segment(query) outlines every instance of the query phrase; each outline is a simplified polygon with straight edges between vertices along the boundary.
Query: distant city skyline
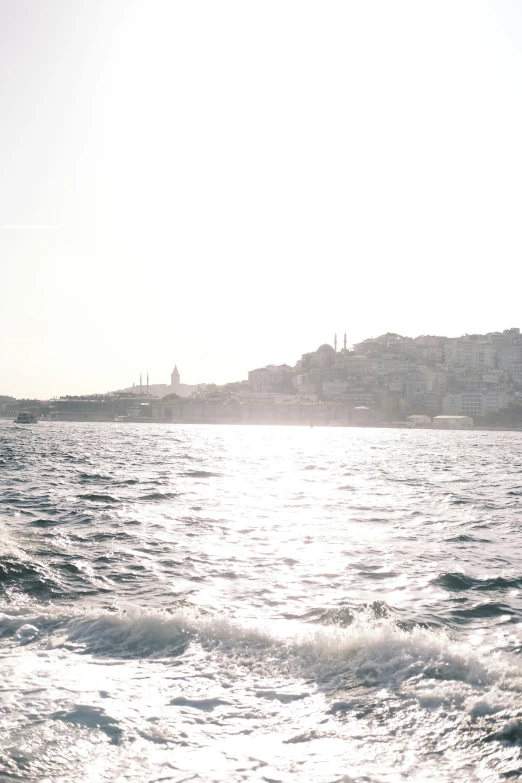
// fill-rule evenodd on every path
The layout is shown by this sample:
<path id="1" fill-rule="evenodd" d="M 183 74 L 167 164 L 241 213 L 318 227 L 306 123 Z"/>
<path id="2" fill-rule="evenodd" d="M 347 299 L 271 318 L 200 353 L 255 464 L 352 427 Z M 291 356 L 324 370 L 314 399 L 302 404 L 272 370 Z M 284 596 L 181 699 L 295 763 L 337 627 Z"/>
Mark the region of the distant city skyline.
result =
<path id="1" fill-rule="evenodd" d="M 126 391 L 145 393 L 150 386 L 151 396 L 159 397 L 174 392 L 186 397 L 199 389 L 205 389 L 208 384 L 224 385 L 230 383 L 251 381 L 255 372 L 272 369 L 278 372 L 280 368 L 292 369 L 293 374 L 307 371 L 298 369 L 305 355 L 329 355 L 329 351 L 334 355 L 362 354 L 366 345 L 377 344 L 387 344 L 386 339 L 393 338 L 389 352 L 398 351 L 397 346 L 401 346 L 398 353 L 404 353 L 403 345 L 409 342 L 437 346 L 441 352 L 440 356 L 430 355 L 430 361 L 444 367 L 445 371 L 455 366 L 454 352 L 459 350 L 456 346 L 463 343 L 485 342 L 501 345 L 506 335 L 510 336 L 507 344 L 514 347 L 505 349 L 508 355 L 500 359 L 496 347 L 492 352 L 487 366 L 489 370 L 498 369 L 508 373 L 504 383 L 512 383 L 515 379 L 515 388 L 521 388 L 517 395 L 522 394 L 522 338 L 519 327 L 510 326 L 504 329 L 493 329 L 486 333 L 470 331 L 454 336 L 439 334 L 405 335 L 388 330 L 380 335 L 365 337 L 361 340 L 350 343 L 344 331 L 342 342 L 338 337 L 338 333 L 334 331 L 332 340 L 321 344 L 317 347 L 309 346 L 291 359 L 283 362 L 270 361 L 251 366 L 243 377 L 226 378 L 222 380 L 212 380 L 191 384 L 181 383 L 181 375 L 176 361 L 169 377 L 170 383 L 161 380 L 156 383 L 150 376 L 149 372 L 138 372 L 136 381 L 111 388 L 94 388 L 79 390 L 78 394 L 101 394 Z M 20 395 L 11 394 L 0 387 L 0 395 L 7 395 L 20 398 L 33 398 L 48 399 L 71 394 L 71 392 L 61 391 L 48 397 L 31 393 Z M 499 391 L 504 382 L 494 377 L 492 386 L 490 377 L 488 384 Z M 306 388 L 295 388 L 295 394 L 315 393 L 316 389 Z M 465 365 L 469 370 L 473 367 L 473 359 Z M 415 364 L 421 359 L 420 355 L 415 358 Z M 374 390 L 368 388 L 368 394 L 373 394 Z M 276 374 L 276 387 L 279 382 Z M 496 367 L 499 361 L 502 366 Z M 449 359 L 446 354 L 450 350 Z"/>
<path id="2" fill-rule="evenodd" d="M 0 4 L 0 67 L 9 76 L 0 86 L 2 187 L 0 191 L 0 392 L 13 395 L 46 397 L 117 388 L 149 369 L 151 381 L 163 378 L 173 355 L 188 383 L 240 380 L 255 366 L 287 363 L 309 346 L 332 340 L 337 328 L 353 343 L 391 329 L 403 335 L 483 333 L 519 322 L 522 244 L 519 222 L 522 211 L 522 8 L 508 0 L 348 3 L 223 3 L 183 4 L 132 0 L 48 1 Z"/>
<path id="3" fill-rule="evenodd" d="M 247 378 L 237 382 L 189 385 L 182 383 L 178 366 L 174 366 L 169 383 L 152 384 L 140 374 L 139 384 L 102 394 L 62 397 L 38 406 L 34 413 L 55 419 L 91 421 L 136 420 L 148 422 L 309 424 L 312 408 L 315 422 L 334 426 L 365 425 L 414 426 L 444 426 L 471 427 L 476 419 L 483 425 L 519 427 L 522 421 L 522 334 L 518 326 L 483 334 L 466 334 L 460 337 L 437 335 L 405 336 L 390 332 L 348 346 L 346 333 L 340 348 L 336 333 L 332 345 L 324 342 L 316 349 L 305 352 L 291 364 L 271 364 L 251 369 Z M 20 409 L 20 402 L 0 399 L 0 413 L 11 416 Z"/>

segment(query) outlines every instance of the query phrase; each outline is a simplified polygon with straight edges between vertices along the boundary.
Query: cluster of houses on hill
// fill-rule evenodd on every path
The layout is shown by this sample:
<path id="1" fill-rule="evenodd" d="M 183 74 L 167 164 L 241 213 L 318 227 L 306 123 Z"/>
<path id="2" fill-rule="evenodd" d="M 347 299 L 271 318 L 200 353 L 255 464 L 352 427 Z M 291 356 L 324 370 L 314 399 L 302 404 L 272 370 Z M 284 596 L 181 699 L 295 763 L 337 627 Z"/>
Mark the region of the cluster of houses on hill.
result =
<path id="1" fill-rule="evenodd" d="M 384 411 L 398 419 L 415 414 L 431 417 L 441 415 L 480 417 L 516 402 L 522 403 L 522 335 L 517 327 L 500 332 L 467 335 L 457 338 L 433 336 L 406 337 L 392 333 L 364 340 L 348 350 L 345 337 L 343 349 L 337 351 L 337 342 L 321 345 L 315 352 L 304 354 L 293 368 L 288 365 L 270 366 L 249 372 L 248 385 L 252 393 L 269 394 L 295 392 L 299 397 L 339 401 L 356 407 L 361 406 Z"/>

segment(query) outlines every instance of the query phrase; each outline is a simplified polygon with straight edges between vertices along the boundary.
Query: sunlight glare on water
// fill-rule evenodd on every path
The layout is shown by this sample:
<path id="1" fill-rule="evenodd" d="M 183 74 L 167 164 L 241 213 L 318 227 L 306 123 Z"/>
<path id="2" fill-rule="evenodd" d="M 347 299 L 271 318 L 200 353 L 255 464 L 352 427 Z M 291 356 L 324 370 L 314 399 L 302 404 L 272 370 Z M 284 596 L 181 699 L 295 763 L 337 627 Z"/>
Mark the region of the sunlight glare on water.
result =
<path id="1" fill-rule="evenodd" d="M 522 778 L 521 635 L 522 628 L 521 437 L 518 433 L 452 432 L 318 428 L 46 423 L 26 428 L 0 423 L 0 689 L 0 777 L 5 780 L 48 781 L 338 781 L 393 783 L 400 781 L 498 781 Z"/>

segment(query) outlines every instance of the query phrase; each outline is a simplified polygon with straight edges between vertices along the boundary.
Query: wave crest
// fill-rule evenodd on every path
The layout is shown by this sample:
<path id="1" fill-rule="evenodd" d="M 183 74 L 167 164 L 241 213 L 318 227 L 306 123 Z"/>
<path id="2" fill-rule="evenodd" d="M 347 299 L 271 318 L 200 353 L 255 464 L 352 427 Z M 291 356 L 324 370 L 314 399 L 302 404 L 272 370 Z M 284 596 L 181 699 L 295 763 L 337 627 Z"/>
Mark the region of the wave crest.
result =
<path id="1" fill-rule="evenodd" d="M 243 665 L 265 674 L 289 673 L 328 688 L 355 685 L 398 687 L 410 680 L 460 680 L 470 684 L 483 685 L 497 675 L 479 660 L 469 648 L 454 643 L 445 632 L 417 626 L 408 630 L 400 627 L 391 619 L 370 620 L 366 612 L 359 613 L 348 626 L 304 624 L 293 621 L 268 621 L 264 623 L 251 623 L 220 615 L 205 615 L 184 607 L 171 611 L 147 611 L 127 604 L 114 611 L 98 612 L 88 611 L 79 616 L 69 616 L 49 608 L 34 618 L 17 612 L 0 616 L 3 635 L 14 637 L 22 624 L 29 624 L 39 631 L 31 643 L 51 647 L 62 647 L 98 657 L 163 659 L 183 655 L 190 645 L 200 645 L 202 650 L 219 655 L 224 664 Z"/>

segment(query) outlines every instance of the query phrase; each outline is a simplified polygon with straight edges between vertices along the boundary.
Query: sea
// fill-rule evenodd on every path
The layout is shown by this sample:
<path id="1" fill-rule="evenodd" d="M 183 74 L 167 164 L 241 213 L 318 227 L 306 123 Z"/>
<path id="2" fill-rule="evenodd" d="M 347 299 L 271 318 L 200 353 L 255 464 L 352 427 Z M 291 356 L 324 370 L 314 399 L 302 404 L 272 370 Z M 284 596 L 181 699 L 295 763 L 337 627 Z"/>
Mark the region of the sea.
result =
<path id="1" fill-rule="evenodd" d="M 0 782 L 33 781 L 40 783 L 278 782 L 376 783 L 522 780 L 522 433 L 503 432 L 261 426 L 40 422 L 32 426 L 0 422 Z"/>

